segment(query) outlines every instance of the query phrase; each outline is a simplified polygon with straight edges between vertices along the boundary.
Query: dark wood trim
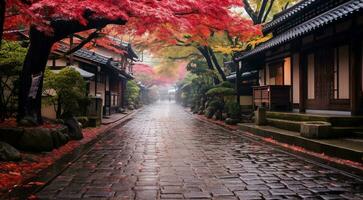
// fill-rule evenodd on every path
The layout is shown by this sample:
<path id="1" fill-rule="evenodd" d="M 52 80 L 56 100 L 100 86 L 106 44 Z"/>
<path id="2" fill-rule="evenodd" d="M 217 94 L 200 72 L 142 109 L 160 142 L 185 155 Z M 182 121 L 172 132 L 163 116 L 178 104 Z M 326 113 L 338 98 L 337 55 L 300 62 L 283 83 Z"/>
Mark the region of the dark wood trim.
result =
<path id="1" fill-rule="evenodd" d="M 307 90 L 307 68 L 307 56 L 308 54 L 301 52 L 300 51 L 299 57 L 300 61 L 299 62 L 299 83 L 300 89 L 299 100 L 300 98 L 299 105 L 299 111 L 300 113 L 304 113 L 306 112 L 306 108 Z"/>
<path id="2" fill-rule="evenodd" d="M 360 113 L 359 110 L 360 99 L 359 98 L 359 89 L 361 84 L 362 83 L 357 80 L 360 80 L 360 72 L 359 68 L 361 67 L 362 58 L 361 57 L 361 43 L 358 43 L 356 39 L 357 39 L 358 35 L 354 34 L 354 32 L 352 31 L 350 43 L 350 57 L 349 61 L 350 65 L 350 106 L 351 114 L 353 115 L 357 115 Z"/>

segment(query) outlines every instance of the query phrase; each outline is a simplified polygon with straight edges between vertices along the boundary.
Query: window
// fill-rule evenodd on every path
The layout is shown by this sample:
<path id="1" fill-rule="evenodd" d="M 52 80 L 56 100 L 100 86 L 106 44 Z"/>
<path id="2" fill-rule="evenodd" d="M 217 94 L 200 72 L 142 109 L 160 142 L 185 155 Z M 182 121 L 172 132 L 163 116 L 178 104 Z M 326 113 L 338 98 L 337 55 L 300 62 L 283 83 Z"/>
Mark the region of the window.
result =
<path id="1" fill-rule="evenodd" d="M 291 85 L 291 57 L 286 57 L 284 60 L 284 85 Z"/>
<path id="2" fill-rule="evenodd" d="M 272 85 L 282 85 L 284 84 L 283 67 L 283 63 L 281 62 L 275 62 L 277 63 L 273 63 L 269 64 L 269 84 Z"/>
<path id="3" fill-rule="evenodd" d="M 307 87 L 308 95 L 308 99 L 315 99 L 315 58 L 314 54 L 309 54 L 307 58 L 308 62 L 307 71 L 307 75 L 308 89 Z"/>
<path id="4" fill-rule="evenodd" d="M 349 47 L 350 46 L 346 45 L 345 46 L 341 46 L 337 48 L 335 48 L 334 71 L 334 75 L 333 94 L 334 99 L 348 99 L 350 98 L 349 93 L 349 77 L 350 79 L 349 72 Z"/>

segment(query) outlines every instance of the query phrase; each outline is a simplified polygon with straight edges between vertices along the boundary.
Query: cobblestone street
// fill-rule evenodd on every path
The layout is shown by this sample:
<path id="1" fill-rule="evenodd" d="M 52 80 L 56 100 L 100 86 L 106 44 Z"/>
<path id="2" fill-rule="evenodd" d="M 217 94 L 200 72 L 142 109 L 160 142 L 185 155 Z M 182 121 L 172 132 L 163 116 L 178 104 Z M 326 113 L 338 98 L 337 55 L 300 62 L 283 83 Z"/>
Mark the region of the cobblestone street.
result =
<path id="1" fill-rule="evenodd" d="M 134 119 L 123 126 L 115 129 L 41 191 L 36 195 L 41 199 L 172 199 L 308 199 L 363 199 L 362 182 L 354 178 L 346 176 L 336 171 L 310 163 L 268 146 L 257 143 L 232 134 L 218 127 L 209 125 L 195 119 L 181 107 L 173 103 L 163 102 L 146 107 L 135 115 Z"/>

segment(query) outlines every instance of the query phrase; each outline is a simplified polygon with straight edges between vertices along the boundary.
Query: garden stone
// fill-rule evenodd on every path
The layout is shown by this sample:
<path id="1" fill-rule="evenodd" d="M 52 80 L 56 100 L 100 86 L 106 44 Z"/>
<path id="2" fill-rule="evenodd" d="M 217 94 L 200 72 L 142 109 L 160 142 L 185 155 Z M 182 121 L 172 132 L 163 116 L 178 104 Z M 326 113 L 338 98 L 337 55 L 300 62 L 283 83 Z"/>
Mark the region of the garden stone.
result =
<path id="1" fill-rule="evenodd" d="M 216 120 L 222 120 L 222 112 L 220 111 L 219 111 L 215 112 L 215 114 L 213 115 L 213 119 Z"/>
<path id="2" fill-rule="evenodd" d="M 24 117 L 22 120 L 21 119 L 18 123 L 19 126 L 30 127 L 34 127 L 38 125 L 38 124 L 35 118 L 28 116 Z"/>
<path id="3" fill-rule="evenodd" d="M 208 107 L 205 113 L 205 116 L 210 119 L 211 118 L 212 118 L 215 112 L 216 111 L 212 108 Z"/>
<path id="4" fill-rule="evenodd" d="M 226 113 L 222 113 L 222 120 L 226 120 L 228 118 L 228 114 Z"/>
<path id="5" fill-rule="evenodd" d="M 8 127 L 10 128 L 0 128 L 0 141 L 6 142 L 7 143 L 13 146 L 16 146 L 18 142 L 22 136 L 24 132 L 24 129 L 22 128 L 17 127 L 12 128 Z"/>
<path id="6" fill-rule="evenodd" d="M 0 142 L 0 160 L 3 161 L 17 161 L 21 160 L 21 155 L 19 151 L 12 146 L 7 143 L 3 142 Z"/>
<path id="7" fill-rule="evenodd" d="M 54 147 L 53 144 L 53 140 L 50 129 L 40 128 L 26 128 L 25 130 L 24 128 L 24 133 L 19 142 L 18 147 L 23 150 L 30 151 L 40 152 L 45 151 L 52 151 Z"/>
<path id="8" fill-rule="evenodd" d="M 65 120 L 65 124 L 68 128 L 68 134 L 70 139 L 73 140 L 81 140 L 83 137 L 82 130 L 80 126 L 78 121 L 73 117 Z"/>
<path id="9" fill-rule="evenodd" d="M 59 137 L 61 144 L 63 144 L 63 145 L 67 143 L 68 143 L 68 142 L 70 139 L 68 135 L 63 133 L 61 133 L 60 132 Z"/>
<path id="10" fill-rule="evenodd" d="M 241 121 L 237 119 L 227 118 L 225 121 L 226 124 L 231 125 L 235 125 L 239 123 Z"/>
<path id="11" fill-rule="evenodd" d="M 300 131 L 300 135 L 303 137 L 314 139 L 321 139 L 328 138 L 331 133 L 331 127 L 332 127 L 331 123 L 325 122 L 306 122 L 302 124 L 301 123 Z"/>
<path id="12" fill-rule="evenodd" d="M 61 145 L 57 132 L 52 132 L 51 134 L 54 148 L 59 148 Z"/>

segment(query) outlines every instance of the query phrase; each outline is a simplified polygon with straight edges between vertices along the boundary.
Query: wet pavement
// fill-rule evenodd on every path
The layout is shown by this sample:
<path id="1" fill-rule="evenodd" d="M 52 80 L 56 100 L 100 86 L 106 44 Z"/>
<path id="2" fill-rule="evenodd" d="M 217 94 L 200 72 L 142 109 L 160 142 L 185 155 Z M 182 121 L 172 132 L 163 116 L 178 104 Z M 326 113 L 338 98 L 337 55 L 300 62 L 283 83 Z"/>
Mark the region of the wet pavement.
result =
<path id="1" fill-rule="evenodd" d="M 41 199 L 172 199 L 316 199 L 363 199 L 362 181 L 342 174 L 330 168 L 326 168 L 310 163 L 268 146 L 248 140 L 230 133 L 218 127 L 209 125 L 193 118 L 181 107 L 173 103 L 163 102 L 146 107 L 124 126 L 115 129 L 41 191 L 36 195 Z"/>

